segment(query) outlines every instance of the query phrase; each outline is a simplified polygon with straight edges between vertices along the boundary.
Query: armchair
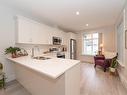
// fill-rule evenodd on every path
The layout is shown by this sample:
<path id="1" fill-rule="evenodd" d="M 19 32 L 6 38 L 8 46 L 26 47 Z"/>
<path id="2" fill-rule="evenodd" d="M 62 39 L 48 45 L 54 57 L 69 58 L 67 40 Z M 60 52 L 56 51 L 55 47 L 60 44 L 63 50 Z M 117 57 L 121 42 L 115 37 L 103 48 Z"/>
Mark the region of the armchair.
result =
<path id="1" fill-rule="evenodd" d="M 99 56 L 94 56 L 95 66 L 94 64 L 95 69 L 98 64 L 100 66 L 103 67 L 105 73 L 106 71 L 106 69 L 111 66 L 110 65 L 111 62 L 110 61 L 112 60 L 108 60 L 104 58 L 106 57 L 103 55 Z"/>

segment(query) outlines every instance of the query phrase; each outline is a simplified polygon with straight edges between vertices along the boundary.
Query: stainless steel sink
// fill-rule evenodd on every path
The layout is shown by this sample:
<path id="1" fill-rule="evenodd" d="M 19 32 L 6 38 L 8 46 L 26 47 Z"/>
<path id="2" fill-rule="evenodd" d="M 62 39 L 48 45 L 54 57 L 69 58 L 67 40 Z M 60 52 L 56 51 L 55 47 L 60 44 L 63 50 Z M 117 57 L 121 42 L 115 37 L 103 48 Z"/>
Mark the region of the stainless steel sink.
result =
<path id="1" fill-rule="evenodd" d="M 36 56 L 38 57 L 33 57 L 33 59 L 42 60 L 47 60 L 52 58 L 40 56 Z"/>

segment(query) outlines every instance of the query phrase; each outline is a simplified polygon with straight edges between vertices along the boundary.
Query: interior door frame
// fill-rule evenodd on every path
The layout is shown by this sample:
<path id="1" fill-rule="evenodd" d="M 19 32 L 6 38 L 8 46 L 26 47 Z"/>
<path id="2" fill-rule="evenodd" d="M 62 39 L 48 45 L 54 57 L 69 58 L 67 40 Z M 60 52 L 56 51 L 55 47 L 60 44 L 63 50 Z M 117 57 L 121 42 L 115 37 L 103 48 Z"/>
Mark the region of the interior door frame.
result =
<path id="1" fill-rule="evenodd" d="M 127 30 L 125 30 L 125 49 L 127 49 Z"/>

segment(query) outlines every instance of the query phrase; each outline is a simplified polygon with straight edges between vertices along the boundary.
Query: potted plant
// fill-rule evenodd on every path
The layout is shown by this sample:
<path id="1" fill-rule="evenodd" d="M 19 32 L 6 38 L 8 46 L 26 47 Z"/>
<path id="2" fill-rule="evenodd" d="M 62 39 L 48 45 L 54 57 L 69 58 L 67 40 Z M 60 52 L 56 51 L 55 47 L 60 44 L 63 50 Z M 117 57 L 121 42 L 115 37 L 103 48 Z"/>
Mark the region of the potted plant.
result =
<path id="1" fill-rule="evenodd" d="M 116 72 L 116 68 L 118 65 L 118 63 L 117 58 L 113 58 L 111 64 L 110 68 L 110 72 L 115 73 Z"/>
<path id="2" fill-rule="evenodd" d="M 17 52 L 21 50 L 20 48 L 16 47 L 10 47 L 5 49 L 5 54 L 11 54 L 12 58 L 16 58 L 17 56 Z"/>
<path id="3" fill-rule="evenodd" d="M 0 75 L 2 73 L 3 67 L 2 63 L 0 63 Z"/>

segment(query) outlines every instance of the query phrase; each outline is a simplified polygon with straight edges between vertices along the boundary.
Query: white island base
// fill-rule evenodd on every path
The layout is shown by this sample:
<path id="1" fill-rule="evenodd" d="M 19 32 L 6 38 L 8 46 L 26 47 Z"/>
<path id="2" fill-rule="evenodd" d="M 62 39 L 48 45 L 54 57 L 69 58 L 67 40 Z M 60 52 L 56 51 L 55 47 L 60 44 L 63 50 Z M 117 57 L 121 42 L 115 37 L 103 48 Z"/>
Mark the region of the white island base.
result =
<path id="1" fill-rule="evenodd" d="M 16 78 L 19 83 L 25 87 L 23 88 L 25 88 L 33 95 L 80 95 L 80 64 L 77 64 L 63 73 L 62 75 L 55 79 L 49 77 L 33 70 L 24 66 L 23 66 L 19 64 L 14 64 L 15 66 Z"/>

